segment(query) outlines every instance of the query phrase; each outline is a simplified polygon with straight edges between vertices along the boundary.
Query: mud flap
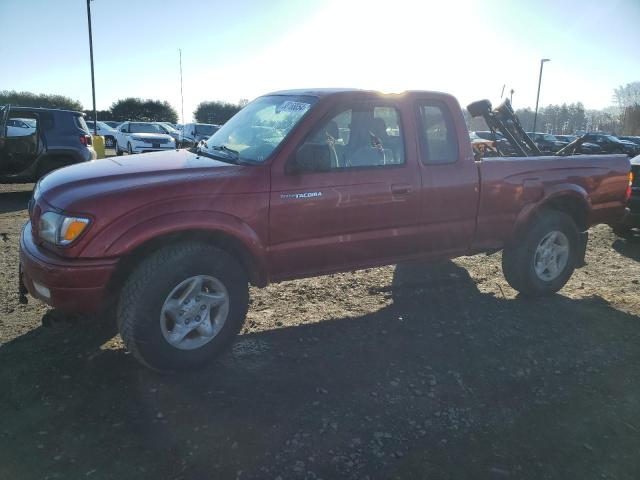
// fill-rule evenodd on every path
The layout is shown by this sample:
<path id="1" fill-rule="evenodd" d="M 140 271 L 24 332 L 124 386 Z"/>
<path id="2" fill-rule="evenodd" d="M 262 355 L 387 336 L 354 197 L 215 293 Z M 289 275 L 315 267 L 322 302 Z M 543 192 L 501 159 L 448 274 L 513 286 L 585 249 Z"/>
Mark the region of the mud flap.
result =
<path id="1" fill-rule="evenodd" d="M 28 296 L 27 298 L 28 291 L 25 285 L 24 285 L 22 273 L 22 267 L 20 263 L 19 267 L 18 278 L 18 298 L 19 304 L 26 305 L 28 302 Z"/>
<path id="2" fill-rule="evenodd" d="M 585 255 L 586 257 L 586 249 L 588 241 L 588 232 L 580 232 L 578 239 L 578 249 L 576 263 L 576 268 L 580 268 L 586 265 Z"/>

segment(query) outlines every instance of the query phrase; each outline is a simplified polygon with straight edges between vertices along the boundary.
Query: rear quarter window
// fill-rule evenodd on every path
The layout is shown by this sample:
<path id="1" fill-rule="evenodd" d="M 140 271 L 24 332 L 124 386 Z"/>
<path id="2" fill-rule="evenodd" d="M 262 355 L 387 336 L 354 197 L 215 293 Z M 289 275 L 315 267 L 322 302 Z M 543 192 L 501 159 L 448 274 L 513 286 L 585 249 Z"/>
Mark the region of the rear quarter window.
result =
<path id="1" fill-rule="evenodd" d="M 89 127 L 87 125 L 85 120 L 83 116 L 79 115 L 74 115 L 74 121 L 75 125 L 84 131 L 88 134 L 91 134 Z"/>
<path id="2" fill-rule="evenodd" d="M 457 162 L 459 149 L 456 129 L 450 111 L 444 103 L 435 101 L 433 102 L 424 102 L 419 105 L 419 132 L 421 152 L 421 160 L 426 165 L 435 165 L 456 163 Z"/>

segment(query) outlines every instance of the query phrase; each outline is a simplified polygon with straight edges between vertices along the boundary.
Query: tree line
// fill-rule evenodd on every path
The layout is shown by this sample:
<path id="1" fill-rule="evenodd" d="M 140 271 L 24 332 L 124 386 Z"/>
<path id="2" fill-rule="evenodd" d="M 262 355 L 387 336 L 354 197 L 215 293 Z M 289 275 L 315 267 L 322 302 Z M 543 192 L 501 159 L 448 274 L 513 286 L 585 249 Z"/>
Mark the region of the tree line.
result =
<path id="1" fill-rule="evenodd" d="M 613 100 L 616 106 L 601 110 L 587 110 L 581 102 L 561 105 L 549 105 L 538 110 L 536 125 L 537 131 L 555 134 L 570 134 L 583 131 L 601 131 L 615 134 L 640 135 L 640 82 L 633 82 L 614 89 Z M 177 124 L 178 115 L 175 109 L 166 101 L 128 97 L 115 102 L 106 110 L 97 111 L 98 120 L 132 121 L 164 121 Z M 60 95 L 2 90 L 0 94 L 0 105 L 8 104 L 32 107 L 58 108 L 79 111 L 83 111 L 83 107 L 79 101 Z M 193 114 L 197 122 L 204 123 L 223 124 L 249 102 L 242 98 L 237 104 L 218 101 L 204 101 L 199 104 Z M 535 112 L 530 108 L 516 109 L 517 115 L 526 131 L 531 131 L 533 127 Z M 465 118 L 470 130 L 486 130 L 487 126 L 482 118 L 473 118 L 464 110 Z M 88 119 L 93 119 L 93 110 L 84 110 Z"/>
<path id="2" fill-rule="evenodd" d="M 128 120 L 135 121 L 163 121 L 171 123 L 178 123 L 178 115 L 175 109 L 166 101 L 128 97 L 114 102 L 108 110 L 97 110 L 98 121 L 124 121 Z M 93 110 L 83 109 L 83 103 L 65 96 L 52 94 L 36 94 L 29 92 L 23 92 L 4 90 L 0 92 L 0 105 L 10 105 L 32 107 L 55 108 L 78 111 L 83 111 L 88 119 L 93 119 Z M 197 122 L 220 124 L 224 123 L 249 102 L 245 99 L 241 99 L 238 104 L 216 101 L 209 101 L 201 102 L 193 113 Z"/>
<path id="3" fill-rule="evenodd" d="M 632 82 L 614 89 L 613 98 L 614 106 L 600 110 L 587 110 L 581 102 L 561 105 L 549 105 L 545 107 L 539 108 L 536 123 L 536 130 L 539 132 L 555 134 L 572 134 L 585 131 L 600 131 L 620 135 L 640 135 L 640 82 Z M 525 131 L 533 131 L 535 112 L 530 108 L 523 108 L 515 111 Z M 470 130 L 488 130 L 487 126 L 482 118 L 473 118 L 464 110 L 466 120 Z"/>

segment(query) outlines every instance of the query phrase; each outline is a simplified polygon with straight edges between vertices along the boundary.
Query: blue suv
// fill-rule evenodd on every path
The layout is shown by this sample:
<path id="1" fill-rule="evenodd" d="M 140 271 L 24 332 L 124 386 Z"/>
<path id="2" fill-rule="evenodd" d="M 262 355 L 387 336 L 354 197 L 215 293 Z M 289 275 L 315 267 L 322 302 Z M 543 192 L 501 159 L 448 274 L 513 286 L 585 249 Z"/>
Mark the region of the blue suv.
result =
<path id="1" fill-rule="evenodd" d="M 92 137 L 82 112 L 54 109 L 10 106 L 0 106 L 0 183 L 21 183 L 34 182 L 51 171 L 72 164 L 96 159 L 96 153 L 92 146 Z"/>

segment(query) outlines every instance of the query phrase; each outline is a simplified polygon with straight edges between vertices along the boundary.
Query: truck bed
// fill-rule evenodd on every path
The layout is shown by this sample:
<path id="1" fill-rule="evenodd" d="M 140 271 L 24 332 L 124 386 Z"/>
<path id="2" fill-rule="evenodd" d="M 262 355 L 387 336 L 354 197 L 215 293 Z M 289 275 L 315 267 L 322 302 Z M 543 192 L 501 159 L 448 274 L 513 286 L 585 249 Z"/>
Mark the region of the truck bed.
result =
<path id="1" fill-rule="evenodd" d="M 585 230 L 590 226 L 599 223 L 611 223 L 623 216 L 625 205 L 624 193 L 628 182 L 629 160 L 626 155 L 577 155 L 571 156 L 515 157 L 493 157 L 477 162 L 480 180 L 480 189 L 476 233 L 472 249 L 478 251 L 494 248 L 501 248 L 513 234 L 515 224 L 526 222 L 528 215 L 543 203 L 552 202 L 556 196 L 569 194 L 572 198 L 571 207 L 583 210 L 583 223 L 578 226 Z"/>

